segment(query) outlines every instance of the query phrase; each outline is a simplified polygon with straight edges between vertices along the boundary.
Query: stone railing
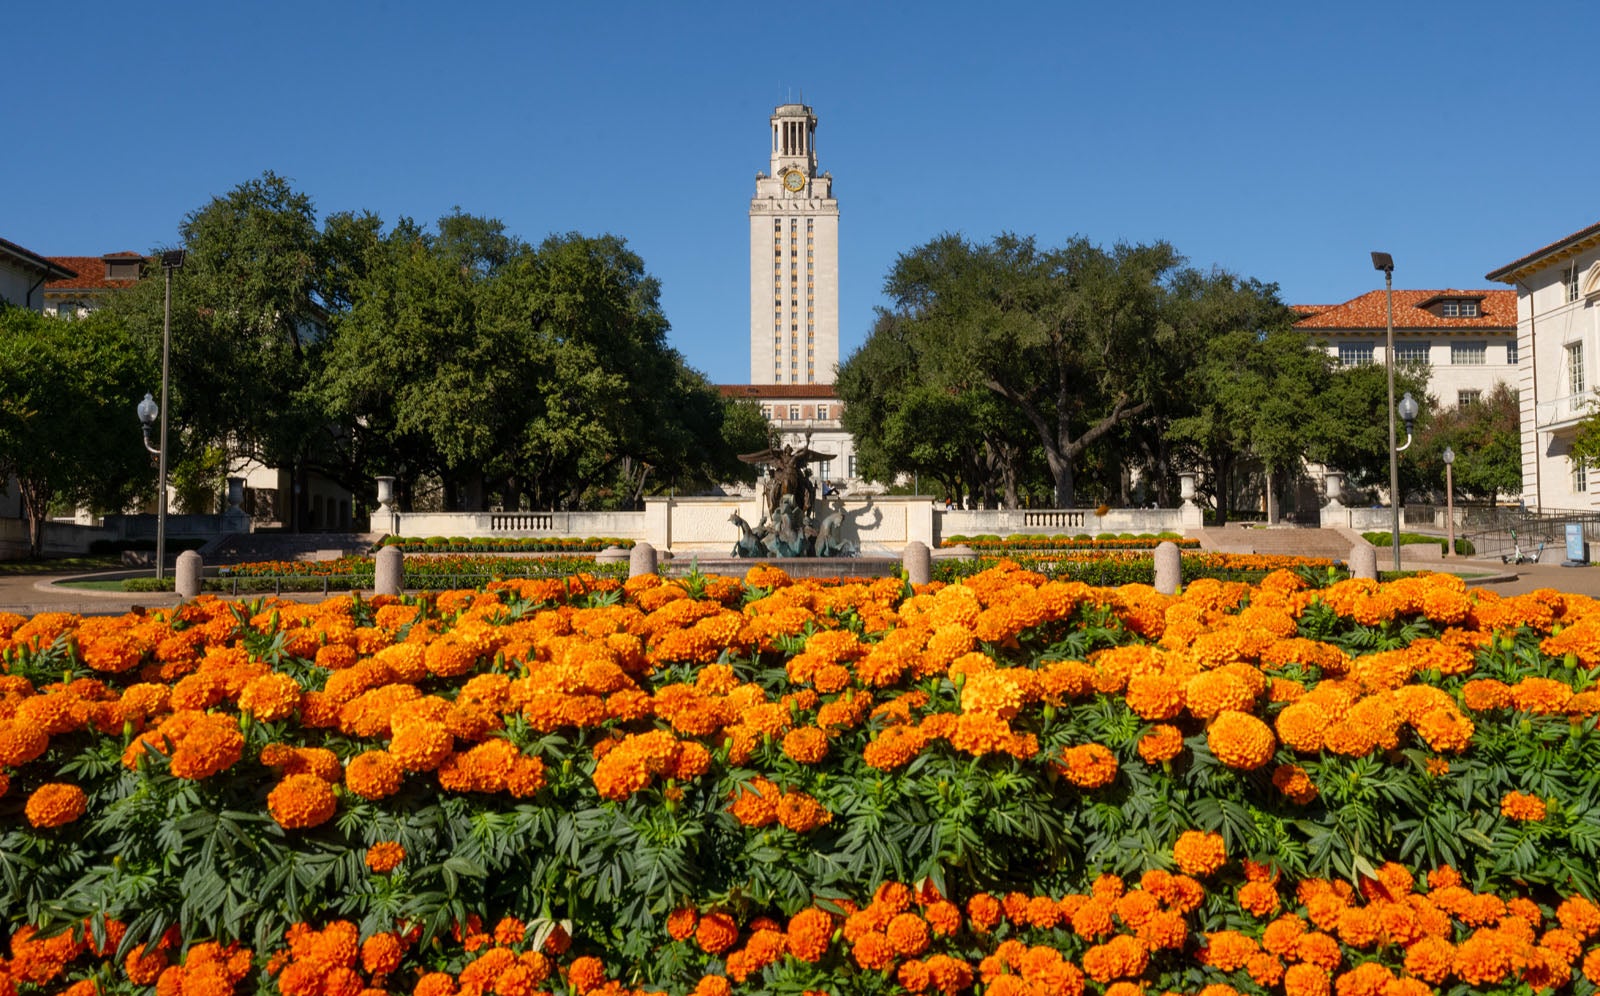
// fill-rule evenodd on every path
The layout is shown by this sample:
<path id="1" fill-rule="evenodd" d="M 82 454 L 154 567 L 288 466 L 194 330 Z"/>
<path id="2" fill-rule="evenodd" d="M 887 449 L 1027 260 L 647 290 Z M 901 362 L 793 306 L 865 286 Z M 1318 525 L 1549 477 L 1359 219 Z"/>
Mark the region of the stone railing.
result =
<path id="1" fill-rule="evenodd" d="M 1093 509 L 1052 509 L 1030 510 L 991 509 L 963 510 L 939 510 L 938 534 L 940 539 L 956 535 L 1062 534 L 1137 533 L 1183 532 L 1203 527 L 1203 511 L 1191 504 L 1177 509 L 1110 509 L 1102 514 Z"/>
<path id="2" fill-rule="evenodd" d="M 610 512 L 514 512 L 424 513 L 379 512 L 372 517 L 371 531 L 409 537 L 445 536 L 480 537 L 613 537 L 650 543 L 654 548 L 680 553 L 713 553 L 726 556 L 740 535 L 730 518 L 736 513 L 753 527 L 762 519 L 758 498 L 735 496 L 648 499 L 644 511 Z M 828 509 L 844 508 L 843 537 L 865 553 L 898 555 L 911 540 L 936 548 L 945 537 L 956 535 L 1070 534 L 1183 532 L 1202 528 L 1202 511 L 1190 502 L 1177 509 L 1111 509 L 1102 514 L 1092 509 L 947 510 L 926 496 L 878 496 L 829 501 Z"/>

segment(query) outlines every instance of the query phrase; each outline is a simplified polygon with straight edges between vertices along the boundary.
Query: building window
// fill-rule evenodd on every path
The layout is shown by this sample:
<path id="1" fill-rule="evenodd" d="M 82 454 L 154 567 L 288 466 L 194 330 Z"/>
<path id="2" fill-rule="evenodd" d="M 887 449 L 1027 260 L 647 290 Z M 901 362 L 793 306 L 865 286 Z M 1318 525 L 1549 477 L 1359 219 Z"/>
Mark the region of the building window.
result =
<path id="1" fill-rule="evenodd" d="M 761 413 L 764 420 L 771 421 L 772 419 L 772 407 L 769 405 L 761 405 Z"/>
<path id="2" fill-rule="evenodd" d="M 827 420 L 829 417 L 829 410 L 827 405 L 817 405 L 817 420 Z"/>
<path id="3" fill-rule="evenodd" d="M 855 454 L 850 454 L 847 458 L 847 478 L 854 479 L 857 475 L 857 466 L 856 461 L 857 459 Z"/>
<path id="4" fill-rule="evenodd" d="M 1462 343 L 1451 343 L 1451 365 L 1486 365 L 1486 344 L 1482 342 L 1472 342 Z"/>
<path id="5" fill-rule="evenodd" d="M 1457 302 L 1445 302 L 1442 307 L 1442 315 L 1445 317 L 1457 317 L 1459 312 L 1459 306 Z"/>
<path id="6" fill-rule="evenodd" d="M 1575 259 L 1569 267 L 1562 271 L 1562 280 L 1565 290 L 1565 301 L 1569 303 L 1574 302 L 1578 299 L 1579 277 L 1578 263 Z"/>
<path id="7" fill-rule="evenodd" d="M 1514 338 L 1507 341 L 1506 353 L 1507 355 L 1507 363 L 1515 366 L 1518 362 L 1518 343 Z"/>
<path id="8" fill-rule="evenodd" d="M 1428 366 L 1430 358 L 1430 346 L 1425 343 L 1402 343 L 1396 345 L 1396 360 L 1398 364 L 1407 365 Z"/>
<path id="9" fill-rule="evenodd" d="M 1458 407 L 1464 407 L 1478 403 L 1481 397 L 1481 390 L 1460 390 L 1458 393 L 1457 403 Z"/>
<path id="10" fill-rule="evenodd" d="M 1355 366 L 1372 364 L 1374 356 L 1374 348 L 1372 344 L 1352 343 L 1343 343 L 1338 346 L 1338 358 L 1340 366 Z"/>
<path id="11" fill-rule="evenodd" d="M 1572 470 L 1572 488 L 1575 493 L 1585 493 L 1587 489 L 1587 461 L 1581 458 L 1570 458 Z"/>
<path id="12" fill-rule="evenodd" d="M 791 405 L 789 408 L 789 419 L 792 421 L 798 421 L 801 419 L 800 406 L 796 405 Z"/>
<path id="13" fill-rule="evenodd" d="M 817 479 L 821 482 L 829 482 L 831 477 L 831 460 L 829 461 L 822 461 L 818 462 Z"/>
<path id="14" fill-rule="evenodd" d="M 1569 394 L 1573 399 L 1573 406 L 1575 410 L 1580 407 L 1579 397 L 1584 393 L 1585 389 L 1583 346 L 1581 342 L 1567 344 L 1566 349 Z"/>
<path id="15" fill-rule="evenodd" d="M 1461 317 L 1478 317 L 1479 313 L 1479 306 L 1477 302 L 1473 301 L 1461 302 Z"/>

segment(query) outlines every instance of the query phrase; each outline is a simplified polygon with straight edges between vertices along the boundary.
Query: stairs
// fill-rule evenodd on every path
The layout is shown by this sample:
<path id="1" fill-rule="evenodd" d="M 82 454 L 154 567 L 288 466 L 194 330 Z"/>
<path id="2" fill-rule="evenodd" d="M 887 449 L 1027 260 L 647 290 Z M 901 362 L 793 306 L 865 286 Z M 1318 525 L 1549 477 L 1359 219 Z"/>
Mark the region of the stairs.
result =
<path id="1" fill-rule="evenodd" d="M 1353 548 L 1358 545 L 1367 545 L 1360 535 L 1346 529 L 1303 528 L 1299 527 L 1255 528 L 1240 526 L 1207 527 L 1189 534 L 1200 539 L 1202 551 L 1324 558 L 1343 561 L 1348 559 Z"/>
<path id="2" fill-rule="evenodd" d="M 366 554 L 383 534 L 317 532 L 312 533 L 265 532 L 229 534 L 199 551 L 206 566 L 269 561 L 325 560 L 348 555 Z"/>

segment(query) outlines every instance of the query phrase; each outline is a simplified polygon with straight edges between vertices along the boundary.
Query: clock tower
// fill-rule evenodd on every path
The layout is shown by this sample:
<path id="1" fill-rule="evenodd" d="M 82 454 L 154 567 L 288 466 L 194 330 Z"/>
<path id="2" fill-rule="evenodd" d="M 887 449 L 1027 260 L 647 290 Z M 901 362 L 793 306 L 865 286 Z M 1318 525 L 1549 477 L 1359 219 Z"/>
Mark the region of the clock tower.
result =
<path id="1" fill-rule="evenodd" d="M 838 262 L 838 205 L 831 188 L 831 173 L 818 173 L 815 141 L 817 118 L 811 106 L 787 103 L 776 108 L 771 118 L 770 173 L 759 172 L 749 211 L 750 225 L 751 384 L 831 384 L 839 357 Z"/>

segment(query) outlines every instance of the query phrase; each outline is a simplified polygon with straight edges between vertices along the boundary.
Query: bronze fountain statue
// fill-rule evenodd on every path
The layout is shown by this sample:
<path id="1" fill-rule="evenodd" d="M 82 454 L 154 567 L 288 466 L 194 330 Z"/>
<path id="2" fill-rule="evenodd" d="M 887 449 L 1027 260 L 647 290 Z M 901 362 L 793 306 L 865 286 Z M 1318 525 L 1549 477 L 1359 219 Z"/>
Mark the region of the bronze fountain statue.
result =
<path id="1" fill-rule="evenodd" d="M 808 443 L 797 449 L 788 444 L 738 456 L 741 461 L 766 467 L 769 471 L 760 480 L 762 517 L 754 527 L 735 511 L 729 521 L 740 529 L 740 535 L 733 549 L 733 556 L 741 558 L 786 557 L 847 557 L 859 555 L 856 546 L 841 536 L 845 513 L 842 499 L 827 515 L 821 515 L 817 500 L 817 490 L 806 463 L 831 459 L 831 455 L 812 450 Z"/>

